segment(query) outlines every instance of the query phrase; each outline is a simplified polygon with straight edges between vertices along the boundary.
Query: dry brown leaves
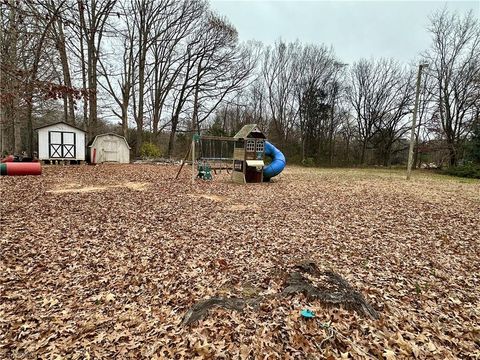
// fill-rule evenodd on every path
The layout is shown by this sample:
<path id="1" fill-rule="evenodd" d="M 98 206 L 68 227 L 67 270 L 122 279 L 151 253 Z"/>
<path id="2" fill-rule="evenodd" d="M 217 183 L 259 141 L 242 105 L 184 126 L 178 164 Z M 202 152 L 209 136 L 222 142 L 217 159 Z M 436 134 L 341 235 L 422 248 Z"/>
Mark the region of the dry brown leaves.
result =
<path id="1" fill-rule="evenodd" d="M 228 182 L 227 174 L 191 187 L 188 171 L 178 182 L 172 180 L 178 168 L 146 165 L 106 166 L 46 167 L 41 177 L 1 177 L 0 262 L 0 358 L 230 358 L 302 359 L 339 358 L 472 358 L 480 356 L 479 256 L 480 252 L 480 183 L 418 174 L 408 183 L 399 171 L 317 170 L 290 167 L 275 183 L 243 186 Z M 281 292 L 286 269 L 306 258 L 338 273 L 363 294 L 380 314 L 380 320 L 367 319 L 345 309 L 323 308 L 320 303 L 299 295 L 265 300 L 256 310 L 247 306 L 243 313 L 216 308 L 204 319 L 188 328 L 180 325 L 184 313 L 198 300 L 218 296 L 253 297 Z M 308 322 L 298 315 L 303 307 L 315 311 L 317 318 Z M 91 189 L 87 191 L 51 192 L 60 189 Z M 130 184 L 142 184 L 141 190 Z"/>

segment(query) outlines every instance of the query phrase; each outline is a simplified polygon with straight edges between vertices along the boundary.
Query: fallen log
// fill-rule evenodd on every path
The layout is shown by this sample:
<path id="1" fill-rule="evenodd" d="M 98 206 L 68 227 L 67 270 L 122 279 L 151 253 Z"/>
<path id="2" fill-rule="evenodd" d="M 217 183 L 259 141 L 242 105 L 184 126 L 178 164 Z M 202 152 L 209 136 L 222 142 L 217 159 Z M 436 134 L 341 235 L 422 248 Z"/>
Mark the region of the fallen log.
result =
<path id="1" fill-rule="evenodd" d="M 348 310 L 353 310 L 357 312 L 361 315 L 376 319 L 380 318 L 377 311 L 367 302 L 361 293 L 357 291 L 344 279 L 338 274 L 330 270 L 321 271 L 313 261 L 307 261 L 293 266 L 297 270 L 290 273 L 285 282 L 285 287 L 282 292 L 278 294 L 268 295 L 269 298 L 274 297 L 284 297 L 289 295 L 302 293 L 310 300 L 319 300 L 323 305 L 330 306 L 342 306 Z M 241 312 L 248 306 L 258 306 L 268 296 L 257 296 L 257 297 L 245 299 L 238 297 L 215 297 L 200 301 L 195 304 L 187 311 L 182 320 L 182 326 L 190 325 L 205 317 L 210 309 L 217 307 L 221 307 L 230 310 Z"/>

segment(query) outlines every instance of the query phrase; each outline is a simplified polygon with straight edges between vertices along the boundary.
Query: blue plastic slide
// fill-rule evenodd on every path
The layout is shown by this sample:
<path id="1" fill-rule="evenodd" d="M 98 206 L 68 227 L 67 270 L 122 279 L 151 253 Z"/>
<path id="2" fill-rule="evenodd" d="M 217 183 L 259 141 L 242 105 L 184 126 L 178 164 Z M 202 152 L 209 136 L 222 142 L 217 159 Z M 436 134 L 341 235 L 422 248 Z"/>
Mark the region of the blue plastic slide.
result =
<path id="1" fill-rule="evenodd" d="M 265 155 L 266 155 L 272 158 L 272 162 L 263 169 L 263 173 L 264 181 L 269 181 L 273 177 L 281 173 L 286 165 L 286 160 L 284 154 L 272 144 L 267 141 L 265 143 Z"/>

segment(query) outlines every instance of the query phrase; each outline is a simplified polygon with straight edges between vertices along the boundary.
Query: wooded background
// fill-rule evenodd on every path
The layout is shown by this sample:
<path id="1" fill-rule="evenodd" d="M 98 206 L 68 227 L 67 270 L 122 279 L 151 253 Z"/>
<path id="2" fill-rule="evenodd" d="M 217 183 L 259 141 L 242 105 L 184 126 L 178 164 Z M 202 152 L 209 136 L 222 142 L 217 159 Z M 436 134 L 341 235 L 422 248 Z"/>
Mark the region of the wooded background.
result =
<path id="1" fill-rule="evenodd" d="M 312 165 L 348 166 L 354 164 L 387 166 L 404 163 L 406 159 L 415 91 L 415 81 L 418 62 L 430 64 L 423 74 L 416 131 L 415 164 L 428 163 L 455 165 L 461 162 L 480 162 L 480 24 L 475 14 L 461 15 L 444 11 L 433 13 L 426 21 L 432 44 L 407 66 L 388 58 L 361 59 L 348 65 L 336 56 L 333 48 L 320 44 L 278 41 L 270 47 L 257 42 L 240 42 L 235 28 L 228 20 L 211 11 L 207 1 L 140 0 L 2 0 L 0 4 L 0 149 L 2 153 L 32 153 L 36 150 L 35 127 L 58 121 L 64 121 L 85 129 L 89 139 L 99 133 L 111 131 L 124 135 L 133 147 L 135 156 L 153 144 L 159 147 L 164 157 L 180 157 L 195 131 L 217 135 L 232 135 L 245 123 L 258 123 L 274 143 L 285 152 L 289 161 Z"/>

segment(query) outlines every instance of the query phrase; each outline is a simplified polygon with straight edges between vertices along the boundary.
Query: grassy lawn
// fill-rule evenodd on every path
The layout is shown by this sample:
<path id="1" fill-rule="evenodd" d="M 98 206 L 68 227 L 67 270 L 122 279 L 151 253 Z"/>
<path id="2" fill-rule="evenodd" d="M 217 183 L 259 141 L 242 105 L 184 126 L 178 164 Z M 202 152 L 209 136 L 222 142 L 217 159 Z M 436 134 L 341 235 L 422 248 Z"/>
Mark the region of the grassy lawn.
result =
<path id="1" fill-rule="evenodd" d="M 464 358 L 480 356 L 480 182 L 419 171 L 407 183 L 404 170 L 368 169 L 319 169 L 290 167 L 273 183 L 241 185 L 231 183 L 226 173 L 216 176 L 213 182 L 198 182 L 192 187 L 188 168 L 177 182 L 173 179 L 179 167 L 147 165 L 109 165 L 101 166 L 50 166 L 38 177 L 0 177 L 0 223 L 0 358 L 55 358 L 257 358 L 280 359 L 293 358 Z M 309 300 L 303 295 L 280 296 L 287 275 L 295 264 L 307 259 L 313 261 L 322 269 L 335 271 L 361 293 L 381 317 L 376 321 L 343 307 L 327 306 L 319 300 Z M 215 296 L 249 298 L 263 296 L 260 305 L 238 312 L 220 308 L 213 309 L 201 320 L 189 326 L 180 325 L 185 314 L 196 302 Z M 311 321 L 300 317 L 301 309 L 312 309 L 317 317 Z"/>

